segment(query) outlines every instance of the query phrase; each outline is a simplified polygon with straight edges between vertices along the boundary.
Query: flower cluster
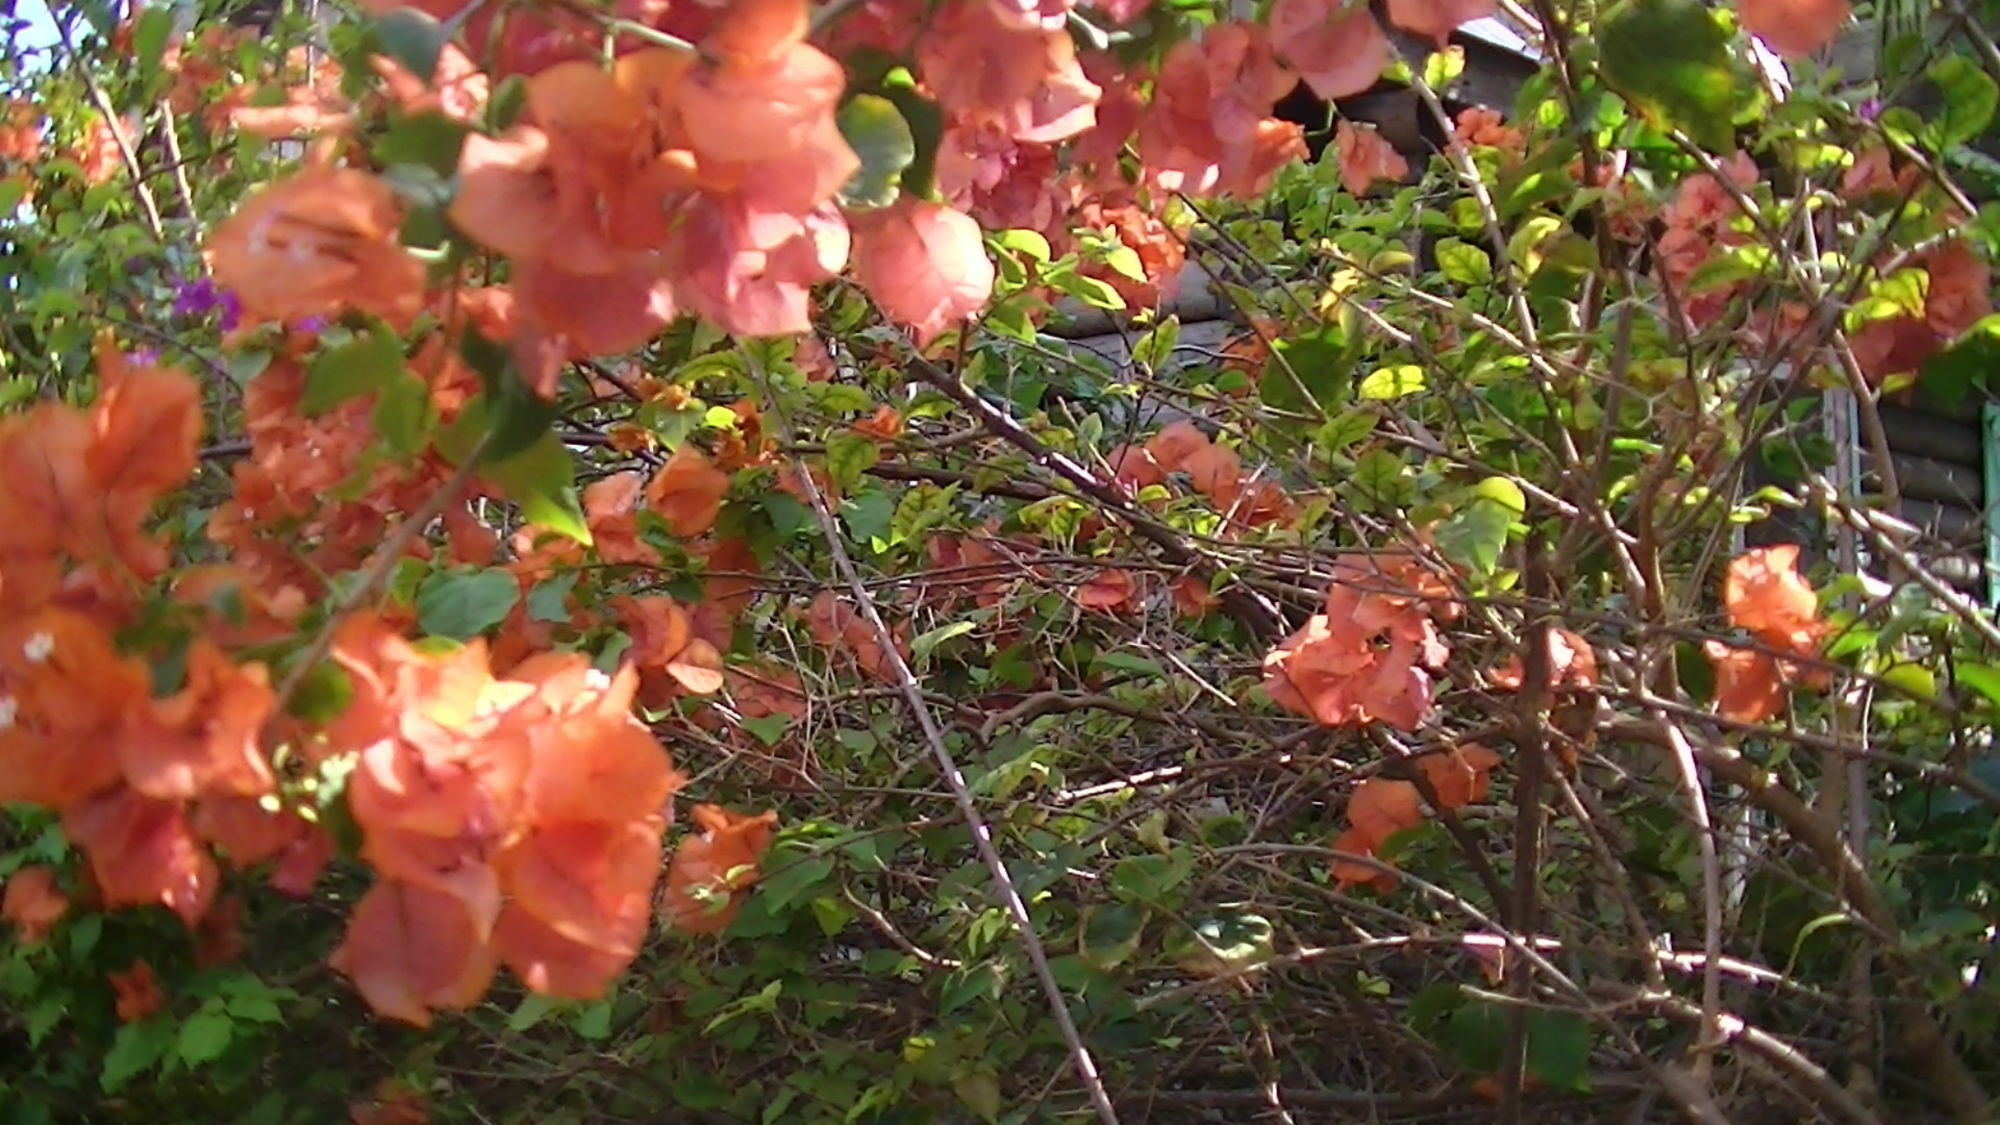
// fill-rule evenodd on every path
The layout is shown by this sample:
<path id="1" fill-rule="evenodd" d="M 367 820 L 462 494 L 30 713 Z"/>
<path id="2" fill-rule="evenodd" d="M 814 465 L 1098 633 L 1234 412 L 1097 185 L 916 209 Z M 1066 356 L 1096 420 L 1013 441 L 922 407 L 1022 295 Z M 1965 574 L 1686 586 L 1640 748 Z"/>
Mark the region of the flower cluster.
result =
<path id="1" fill-rule="evenodd" d="M 1751 648 L 1714 640 L 1704 642 L 1704 651 L 1716 670 L 1715 706 L 1724 717 L 1742 722 L 1762 722 L 1783 710 L 1787 689 L 1795 684 L 1825 687 L 1826 672 L 1785 658 L 1783 654 L 1806 659 L 1816 658 L 1828 626 L 1819 616 L 1817 596 L 1796 569 L 1800 548 L 1790 544 L 1755 549 L 1733 559 L 1726 573 L 1723 595 L 1725 613 L 1732 624 L 1750 633 L 1762 647 Z"/>
<path id="2" fill-rule="evenodd" d="M 1436 625 L 1456 615 L 1458 606 L 1442 578 L 1408 553 L 1346 554 L 1337 558 L 1323 610 L 1264 657 L 1265 689 L 1279 705 L 1329 726 L 1356 726 L 1379 720 L 1406 730 L 1415 730 L 1433 706 L 1431 673 L 1442 668 L 1450 653 Z"/>

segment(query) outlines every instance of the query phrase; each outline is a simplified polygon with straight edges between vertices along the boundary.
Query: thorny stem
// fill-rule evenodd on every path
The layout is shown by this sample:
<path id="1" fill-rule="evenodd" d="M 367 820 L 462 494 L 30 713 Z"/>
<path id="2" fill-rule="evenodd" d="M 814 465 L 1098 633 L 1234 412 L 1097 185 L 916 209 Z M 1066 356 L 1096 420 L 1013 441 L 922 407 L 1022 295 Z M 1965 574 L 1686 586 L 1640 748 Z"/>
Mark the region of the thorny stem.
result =
<path id="1" fill-rule="evenodd" d="M 823 494 L 802 460 L 794 455 L 792 466 L 819 524 L 836 570 L 847 586 L 860 613 L 884 653 L 896 687 L 916 723 L 967 826 L 968 832 L 1017 933 L 1092 1106 L 1103 1125 L 1118 1125 L 1119 1118 L 1095 1062 L 1073 1018 L 1031 916 L 993 840 L 993 836 L 915 676 L 842 543 L 840 532 Z M 786 433 L 793 427 L 780 398 L 765 391 Z M 753 373 L 762 381 L 760 366 L 745 352 Z"/>

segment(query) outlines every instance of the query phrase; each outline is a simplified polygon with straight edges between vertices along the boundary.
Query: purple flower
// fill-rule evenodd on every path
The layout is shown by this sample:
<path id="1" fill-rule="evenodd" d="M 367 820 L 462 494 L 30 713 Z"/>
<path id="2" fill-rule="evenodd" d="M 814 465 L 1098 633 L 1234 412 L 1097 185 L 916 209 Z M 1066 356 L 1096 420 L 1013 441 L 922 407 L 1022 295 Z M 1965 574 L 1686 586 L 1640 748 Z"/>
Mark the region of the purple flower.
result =
<path id="1" fill-rule="evenodd" d="M 240 320 L 241 310 L 240 302 L 236 294 L 217 285 L 210 277 L 201 277 L 193 279 L 184 279 L 177 284 L 172 306 L 173 316 L 192 320 L 214 314 L 220 329 L 226 332 L 232 330 Z"/>
<path id="2" fill-rule="evenodd" d="M 128 362 L 136 366 L 153 366 L 158 364 L 160 356 L 156 349 L 145 348 L 126 353 L 125 357 Z"/>
<path id="3" fill-rule="evenodd" d="M 220 295 L 213 279 L 203 277 L 182 281 L 177 285 L 172 307 L 173 314 L 178 317 L 196 317 L 212 311 L 218 304 Z"/>
<path id="4" fill-rule="evenodd" d="M 328 317 L 321 315 L 314 315 L 303 318 L 296 323 L 296 329 L 301 332 L 318 333 L 325 331 L 330 322 Z"/>
<path id="5" fill-rule="evenodd" d="M 1865 120 L 1873 122 L 1879 117 L 1883 107 L 1881 99 L 1877 97 L 1870 97 L 1863 100 L 1857 108 L 1858 115 Z"/>

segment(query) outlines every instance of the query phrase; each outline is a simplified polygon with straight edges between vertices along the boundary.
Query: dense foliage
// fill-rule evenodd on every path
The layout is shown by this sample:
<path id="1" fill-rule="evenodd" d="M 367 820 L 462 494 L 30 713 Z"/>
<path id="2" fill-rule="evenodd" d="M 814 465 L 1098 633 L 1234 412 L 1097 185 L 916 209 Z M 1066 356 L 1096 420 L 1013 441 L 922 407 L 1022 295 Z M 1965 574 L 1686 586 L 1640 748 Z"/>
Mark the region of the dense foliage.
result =
<path id="1" fill-rule="evenodd" d="M 0 133 L 0 695 L 0 1121 L 451 1122 L 1121 1120 L 1993 1121 L 2000 1075 L 1999 627 L 1906 522 L 1877 403 L 1984 396 L 2000 343 L 1987 264 L 2000 247 L 1991 141 L 2000 65 L 1985 9 L 1905 6 L 1856 25 L 1846 0 L 1210 4 L 1204 0 L 456 0 L 334 8 L 77 2 L 13 17 Z M 1509 106 L 1461 104 L 1479 53 L 1456 29 L 1498 16 L 1544 61 Z M 1197 283 L 1221 299 L 1231 332 L 1199 339 L 1175 312 Z M 1417 113 L 1420 154 L 1353 108 L 1388 95 Z M 1064 338 L 1095 318 L 1118 343 L 1084 350 Z M 1825 420 L 1853 415 L 1860 438 L 1829 443 Z"/>

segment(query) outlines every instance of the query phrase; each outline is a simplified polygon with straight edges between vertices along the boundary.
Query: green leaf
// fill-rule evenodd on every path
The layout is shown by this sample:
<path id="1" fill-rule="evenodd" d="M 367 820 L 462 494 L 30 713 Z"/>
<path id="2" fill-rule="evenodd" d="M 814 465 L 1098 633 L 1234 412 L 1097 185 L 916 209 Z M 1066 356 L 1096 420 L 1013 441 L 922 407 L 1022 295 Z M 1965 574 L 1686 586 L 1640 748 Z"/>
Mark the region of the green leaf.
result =
<path id="1" fill-rule="evenodd" d="M 579 578 L 578 571 L 568 571 L 540 581 L 529 591 L 527 607 L 530 620 L 543 622 L 568 623 L 571 617 L 567 601 Z"/>
<path id="2" fill-rule="evenodd" d="M 197 1067 L 218 1057 L 227 1049 L 232 1038 L 234 1021 L 228 1013 L 220 1008 L 205 1006 L 182 1022 L 176 1040 L 176 1049 L 182 1061 L 190 1068 Z"/>
<path id="3" fill-rule="evenodd" d="M 959 620 L 930 630 L 912 640 L 910 648 L 914 659 L 920 663 L 927 662 L 932 652 L 942 643 L 970 632 L 977 626 L 971 620 Z"/>
<path id="4" fill-rule="evenodd" d="M 874 440 L 858 433 L 841 432 L 830 435 L 826 442 L 826 461 L 828 476 L 839 491 L 851 491 L 861 480 L 864 474 L 878 462 L 881 448 Z"/>
<path id="5" fill-rule="evenodd" d="M 388 387 L 405 370 L 401 339 L 383 329 L 368 332 L 322 353 L 308 368 L 300 402 L 300 410 L 309 417 L 319 415 L 352 398 Z"/>
<path id="6" fill-rule="evenodd" d="M 155 1066 L 173 1045 L 175 1036 L 172 1018 L 168 1013 L 158 1012 L 146 1019 L 121 1025 L 104 1055 L 99 1082 L 104 1093 L 114 1093 L 131 1078 Z"/>
<path id="7" fill-rule="evenodd" d="M 1927 76 L 1941 94 L 1938 113 L 1928 125 L 1939 149 L 1969 141 L 1986 129 L 1993 119 L 2000 91 L 1993 78 L 1969 58 L 1949 53 L 1930 68 Z"/>
<path id="8" fill-rule="evenodd" d="M 758 894 L 766 898 L 768 907 L 775 912 L 816 890 L 830 878 L 836 869 L 837 861 L 833 855 L 804 853 L 795 849 L 764 863 L 766 875 L 760 884 Z"/>
<path id="9" fill-rule="evenodd" d="M 345 711 L 354 694 L 353 684 L 347 672 L 332 660 L 322 660 L 300 679 L 287 705 L 288 713 L 311 722 L 331 721 Z"/>
<path id="10" fill-rule="evenodd" d="M 1363 400 L 1394 400 L 1420 392 L 1426 388 L 1426 376 L 1422 367 L 1408 364 L 1381 367 L 1366 376 L 1359 385 L 1357 393 Z"/>
<path id="11" fill-rule="evenodd" d="M 860 166 L 840 192 L 839 201 L 848 207 L 872 208 L 885 207 L 897 199 L 902 175 L 916 157 L 916 142 L 909 125 L 894 102 L 885 97 L 859 93 L 839 109 L 836 120 L 841 133 L 860 160 Z"/>
<path id="12" fill-rule="evenodd" d="M 1130 958 L 1138 949 L 1148 915 L 1143 908 L 1123 902 L 1089 906 L 1082 913 L 1078 929 L 1078 952 L 1093 967 L 1105 971 L 1113 970 Z"/>
<path id="13" fill-rule="evenodd" d="M 991 1068 L 983 1066 L 977 1069 L 962 1071 L 952 1078 L 952 1090 L 966 1108 L 986 1122 L 997 1122 L 1002 1109 L 1002 1091 L 996 1074 Z"/>
<path id="14" fill-rule="evenodd" d="M 1492 279 L 1492 266 L 1491 257 L 1486 250 L 1456 238 L 1440 239 L 1435 249 L 1435 254 L 1441 272 L 1451 281 L 1467 286 L 1483 284 Z"/>
<path id="15" fill-rule="evenodd" d="M 589 546 L 593 541 L 574 484 L 574 461 L 569 451 L 550 430 L 524 449 L 505 460 L 484 466 L 480 474 L 501 488 L 508 498 L 520 507 L 524 519 Z"/>
<path id="16" fill-rule="evenodd" d="M 145 10 L 139 18 L 134 30 L 132 45 L 133 53 L 139 66 L 147 68 L 157 67 L 162 59 L 165 46 L 173 27 L 173 9 L 169 7 L 154 7 Z"/>
<path id="17" fill-rule="evenodd" d="M 456 170 L 464 141 L 470 130 L 463 124 L 436 112 L 393 116 L 388 127 L 376 141 L 373 152 L 374 158 L 385 166 L 399 165 L 428 170 L 439 177 L 434 181 L 412 177 L 397 186 L 415 189 L 408 192 L 420 203 L 441 204 L 449 201 L 451 190 L 448 179 Z"/>
<path id="18" fill-rule="evenodd" d="M 1180 334 L 1180 322 L 1177 316 L 1169 316 L 1152 328 L 1131 346 L 1131 357 L 1134 364 L 1156 372 L 1164 366 L 1177 345 Z"/>
<path id="19" fill-rule="evenodd" d="M 1895 687 L 1916 698 L 1929 700 L 1935 698 L 1937 691 L 1935 675 L 1927 668 L 1918 663 L 1902 662 L 1883 669 L 1879 677 L 1882 681 Z"/>
<path id="20" fill-rule="evenodd" d="M 1186 879 L 1190 872 L 1185 856 L 1178 852 L 1170 856 L 1155 854 L 1128 857 L 1117 862 L 1112 868 L 1109 881 L 1112 891 L 1123 898 L 1149 904 L 1161 902 L 1166 893 Z"/>
<path id="21" fill-rule="evenodd" d="M 1987 664 L 1961 663 L 1954 666 L 1953 671 L 1957 682 L 1962 683 L 1975 689 L 1990 702 L 2000 705 L 2000 668 Z"/>
<path id="22" fill-rule="evenodd" d="M 419 625 L 427 634 L 465 641 L 504 621 L 519 599 L 518 581 L 510 572 L 495 568 L 468 572 L 462 570 L 438 572 L 426 580 L 419 589 L 416 602 Z"/>
<path id="23" fill-rule="evenodd" d="M 1483 479 L 1474 489 L 1475 495 L 1502 505 L 1518 517 L 1526 512 L 1526 496 L 1520 485 L 1512 479 L 1501 476 L 1493 476 Z"/>
<path id="24" fill-rule="evenodd" d="M 1589 1090 L 1588 1068 L 1592 1037 L 1589 1022 L 1579 1013 L 1534 1009 L 1526 1014 L 1526 1040 L 1525 1059 L 1527 1072 L 1551 1086 L 1576 1091 Z"/>
<path id="25" fill-rule="evenodd" d="M 382 52 L 400 63 L 414 76 L 427 83 L 435 73 L 439 56 L 449 33 L 436 17 L 414 8 L 404 7 L 389 11 L 376 19 L 373 30 Z"/>
<path id="26" fill-rule="evenodd" d="M 1607 20 L 1599 33 L 1600 70 L 1605 80 L 1645 116 L 1660 125 L 1684 131 L 1698 143 L 1714 151 L 1725 151 L 1732 146 L 1732 120 L 1750 88 L 1732 62 L 1730 33 L 1701 0 L 1637 0 Z"/>
<path id="27" fill-rule="evenodd" d="M 550 1013 L 560 1007 L 560 1001 L 553 997 L 540 993 L 529 993 L 509 1016 L 507 1024 L 509 1032 L 520 1033 L 531 1029 Z"/>
<path id="28" fill-rule="evenodd" d="M 1438 549 L 1448 560 L 1465 566 L 1482 576 L 1490 575 L 1497 568 L 1515 513 L 1498 501 L 1481 497 L 1454 514 L 1438 527 L 1435 538 Z"/>
<path id="29" fill-rule="evenodd" d="M 1444 50 L 1431 52 L 1425 59 L 1424 74 L 1426 84 L 1441 92 L 1462 75 L 1466 67 L 1466 53 L 1464 47 L 1454 45 Z"/>
<path id="30" fill-rule="evenodd" d="M 1382 510 L 1405 507 L 1416 499 L 1417 485 L 1404 461 L 1388 449 L 1374 449 L 1357 461 L 1350 477 L 1351 484 L 1363 498 Z"/>
<path id="31" fill-rule="evenodd" d="M 378 438 L 391 453 L 401 458 L 408 458 L 419 452 L 428 437 L 433 419 L 430 394 L 427 385 L 412 373 L 400 370 L 391 375 L 378 392 L 370 417 Z"/>
<path id="32" fill-rule="evenodd" d="M 1143 262 L 1136 250 L 1121 243 L 1106 250 L 1103 256 L 1103 262 L 1114 271 L 1133 281 L 1143 282 L 1147 281 Z"/>
<path id="33" fill-rule="evenodd" d="M 1350 358 L 1351 341 L 1336 323 L 1328 323 L 1312 334 L 1274 341 L 1272 355 L 1260 377 L 1258 394 L 1266 404 L 1280 409 L 1302 411 L 1316 404 L 1322 409 L 1329 408 L 1342 399 L 1353 383 L 1353 364 Z"/>
<path id="34" fill-rule="evenodd" d="M 1212 977 L 1245 970 L 1269 960 L 1274 950 L 1274 930 L 1269 920 L 1257 914 L 1225 914 L 1196 920 L 1190 930 L 1179 931 L 1165 950 L 1183 970 L 1198 976 Z"/>
<path id="35" fill-rule="evenodd" d="M 1750 243 L 1728 249 L 1706 260 L 1690 276 L 1685 286 L 1689 293 L 1698 294 L 1742 281 L 1755 279 L 1763 274 L 1774 256 L 1768 246 L 1758 243 Z"/>
<path id="36" fill-rule="evenodd" d="M 611 999 L 608 997 L 585 1006 L 578 1014 L 574 1026 L 578 1036 L 587 1040 L 599 1040 L 607 1038 L 611 1032 L 611 1022 L 612 1008 Z"/>
<path id="37" fill-rule="evenodd" d="M 840 507 L 839 515 L 849 534 L 875 551 L 885 550 L 888 546 L 896 507 L 895 499 L 884 490 L 870 489 L 848 498 Z"/>
<path id="38" fill-rule="evenodd" d="M 224 1008 L 233 1019 L 263 1023 L 278 1023 L 283 1017 L 277 1001 L 282 998 L 297 998 L 290 989 L 274 988 L 257 978 L 246 974 L 224 983 L 223 991 L 228 997 Z"/>
<path id="39" fill-rule="evenodd" d="M 1350 408 L 1326 422 L 1315 433 L 1314 440 L 1321 448 L 1330 452 L 1343 452 L 1366 440 L 1375 430 L 1380 420 L 1377 414 L 1371 409 Z"/>
<path id="40" fill-rule="evenodd" d="M 913 158 L 900 176 L 902 191 L 922 198 L 932 191 L 936 160 L 944 127 L 944 115 L 937 103 L 920 95 L 909 87 L 886 90 L 885 97 L 895 105 L 911 133 L 914 143 Z"/>
<path id="41" fill-rule="evenodd" d="M 1087 305 L 1107 310 L 1121 310 L 1127 307 L 1123 298 L 1110 284 L 1099 279 L 1075 273 L 1066 273 L 1048 278 L 1052 287 L 1078 299 Z"/>
<path id="42" fill-rule="evenodd" d="M 776 713 L 762 717 L 742 717 L 738 723 L 766 746 L 774 746 L 782 739 L 794 720 L 792 716 L 781 713 Z"/>
<path id="43" fill-rule="evenodd" d="M 1037 231 L 1022 229 L 1009 229 L 998 232 L 991 236 L 996 245 L 1003 249 L 1012 250 L 1039 263 L 1047 263 L 1051 259 L 1052 249 L 1046 237 Z"/>

